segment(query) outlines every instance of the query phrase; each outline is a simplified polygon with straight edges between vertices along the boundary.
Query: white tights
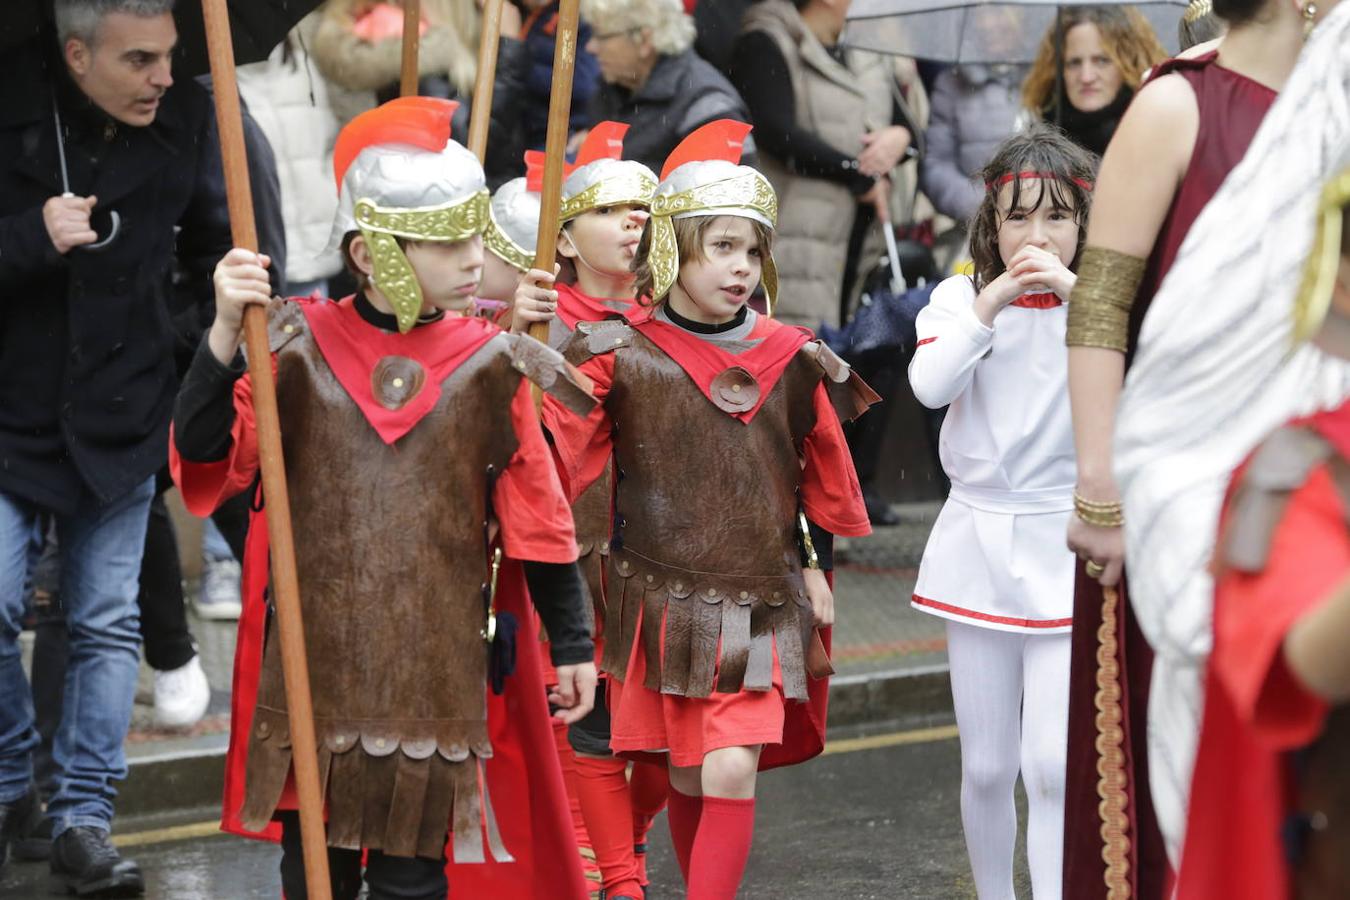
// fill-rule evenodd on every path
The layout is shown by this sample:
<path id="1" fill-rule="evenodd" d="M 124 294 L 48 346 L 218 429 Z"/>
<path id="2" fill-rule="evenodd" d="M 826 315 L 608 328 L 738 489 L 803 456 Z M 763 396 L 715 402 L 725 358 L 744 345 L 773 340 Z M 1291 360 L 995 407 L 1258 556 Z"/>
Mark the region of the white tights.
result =
<path id="1" fill-rule="evenodd" d="M 1071 634 L 1028 634 L 1001 631 L 948 620 L 947 627 L 948 652 L 955 712 L 959 731 L 962 762 L 961 811 L 967 846 L 979 900 L 1015 900 L 1013 885 L 1013 857 L 1017 831 L 1014 786 L 1020 769 L 1028 799 L 1027 847 L 1034 900 L 1060 900 L 1062 887 L 1062 854 Z"/>

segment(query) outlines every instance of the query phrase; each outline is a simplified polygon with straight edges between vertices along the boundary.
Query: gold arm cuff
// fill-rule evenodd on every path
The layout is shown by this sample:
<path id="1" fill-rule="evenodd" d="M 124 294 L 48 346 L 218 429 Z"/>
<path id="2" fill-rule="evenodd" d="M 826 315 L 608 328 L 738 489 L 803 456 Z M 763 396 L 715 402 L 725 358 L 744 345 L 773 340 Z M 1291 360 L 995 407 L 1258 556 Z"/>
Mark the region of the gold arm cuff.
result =
<path id="1" fill-rule="evenodd" d="M 1129 315 L 1146 267 L 1146 260 L 1104 248 L 1089 246 L 1083 252 L 1077 279 L 1069 304 L 1066 342 L 1068 346 L 1100 347 L 1125 353 L 1128 348 Z"/>

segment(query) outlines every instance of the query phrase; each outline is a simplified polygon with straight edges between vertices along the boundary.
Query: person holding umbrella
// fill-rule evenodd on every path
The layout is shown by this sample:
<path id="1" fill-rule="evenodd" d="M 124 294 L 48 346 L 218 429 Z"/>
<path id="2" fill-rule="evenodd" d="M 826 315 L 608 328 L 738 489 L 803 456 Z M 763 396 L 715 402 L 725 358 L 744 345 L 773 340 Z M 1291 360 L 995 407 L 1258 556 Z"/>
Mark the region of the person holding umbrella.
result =
<path id="1" fill-rule="evenodd" d="M 62 593 L 71 638 L 64 707 L 52 754 L 61 776 L 46 811 L 54 826 L 51 868 L 56 884 L 80 892 L 141 893 L 144 881 L 134 861 L 123 859 L 109 841 L 115 782 L 128 774 L 122 746 L 130 721 L 138 668 L 137 586 L 155 472 L 165 461 L 170 408 L 176 384 L 172 328 L 167 314 L 174 258 L 190 271 L 206 272 L 230 245 L 210 96 L 190 78 L 176 79 L 172 61 L 178 38 L 172 0 L 57 0 L 54 43 L 45 27 L 9 57 L 18 77 L 6 79 L 0 143 L 0 280 L 5 298 L 0 321 L 0 569 L 0 845 L 33 814 L 30 755 L 38 739 L 17 645 L 29 537 L 40 513 L 54 513 L 62 552 Z"/>
<path id="2" fill-rule="evenodd" d="M 1147 71 L 1168 56 L 1148 20 L 1138 11 L 1126 6 L 1086 6 L 1063 9 L 1054 25 L 1047 31 L 1022 88 L 1023 105 L 1040 119 L 1060 126 L 1083 148 L 1099 156 L 1104 153 L 1114 131 Z"/>

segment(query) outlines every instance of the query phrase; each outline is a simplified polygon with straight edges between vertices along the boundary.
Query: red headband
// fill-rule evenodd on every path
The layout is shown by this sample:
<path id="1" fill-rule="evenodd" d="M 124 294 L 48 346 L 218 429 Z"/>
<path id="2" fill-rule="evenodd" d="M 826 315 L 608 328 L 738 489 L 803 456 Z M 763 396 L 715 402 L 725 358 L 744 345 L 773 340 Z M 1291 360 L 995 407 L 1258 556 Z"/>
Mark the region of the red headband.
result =
<path id="1" fill-rule="evenodd" d="M 1055 173 L 1047 172 L 1024 171 L 1016 173 L 1008 173 L 995 181 L 986 182 L 986 189 L 991 190 L 1011 182 L 1015 179 L 1040 179 L 1059 180 L 1059 176 Z M 1093 190 L 1093 183 L 1076 177 L 1068 179 L 1081 188 L 1089 192 Z"/>

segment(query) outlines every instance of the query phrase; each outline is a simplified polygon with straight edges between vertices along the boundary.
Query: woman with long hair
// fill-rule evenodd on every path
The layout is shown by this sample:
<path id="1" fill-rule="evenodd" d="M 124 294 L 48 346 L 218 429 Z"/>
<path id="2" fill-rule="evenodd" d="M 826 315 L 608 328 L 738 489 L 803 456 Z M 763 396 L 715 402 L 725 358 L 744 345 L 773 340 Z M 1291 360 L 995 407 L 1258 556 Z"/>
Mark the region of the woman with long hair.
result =
<path id="1" fill-rule="evenodd" d="M 1099 155 L 1103 154 L 1125 110 L 1149 70 L 1168 56 L 1147 19 L 1132 7 L 1095 7 L 1066 7 L 1043 38 L 1035 60 L 1023 84 L 1022 97 L 1025 108 L 1044 121 L 1061 126 L 1080 146 Z"/>

